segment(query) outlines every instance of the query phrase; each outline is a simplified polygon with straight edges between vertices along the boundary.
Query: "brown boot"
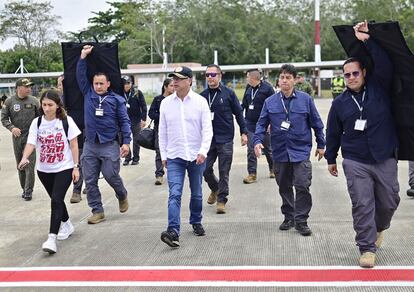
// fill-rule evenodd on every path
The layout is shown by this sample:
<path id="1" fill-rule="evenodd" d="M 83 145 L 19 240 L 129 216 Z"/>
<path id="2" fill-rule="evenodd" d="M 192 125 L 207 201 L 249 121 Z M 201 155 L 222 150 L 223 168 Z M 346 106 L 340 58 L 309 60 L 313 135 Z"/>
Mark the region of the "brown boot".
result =
<path id="1" fill-rule="evenodd" d="M 91 214 L 93 215 L 88 218 L 88 224 L 96 224 L 101 222 L 105 220 L 105 216 L 103 212 L 99 213 L 97 213 Z"/>
<path id="2" fill-rule="evenodd" d="M 384 235 L 384 231 L 380 231 L 382 232 L 377 232 L 377 239 L 375 243 L 376 247 L 379 248 L 381 247 L 383 241 Z"/>
<path id="3" fill-rule="evenodd" d="M 129 206 L 128 199 L 126 198 L 123 200 L 119 200 L 119 210 L 121 213 L 125 213 L 128 210 Z"/>
<path id="4" fill-rule="evenodd" d="M 255 183 L 256 181 L 256 174 L 249 174 L 248 176 L 243 179 L 243 183 L 248 184 Z"/>
<path id="5" fill-rule="evenodd" d="M 72 196 L 70 200 L 70 203 L 78 203 L 82 200 L 81 195 L 81 194 L 77 192 L 73 192 Z"/>
<path id="6" fill-rule="evenodd" d="M 216 203 L 217 198 L 218 194 L 218 191 L 212 192 L 214 191 L 212 191 L 209 196 L 207 202 L 208 204 L 212 204 Z"/>
<path id="7" fill-rule="evenodd" d="M 360 266 L 364 268 L 373 268 L 375 265 L 376 254 L 372 252 L 364 252 L 360 257 L 359 262 Z"/>
<path id="8" fill-rule="evenodd" d="M 163 183 L 163 177 L 162 176 L 158 176 L 157 178 L 156 176 L 155 185 L 162 185 Z"/>
<path id="9" fill-rule="evenodd" d="M 224 214 L 226 213 L 225 204 L 226 203 L 221 202 L 217 202 L 216 209 L 216 213 L 219 214 Z"/>

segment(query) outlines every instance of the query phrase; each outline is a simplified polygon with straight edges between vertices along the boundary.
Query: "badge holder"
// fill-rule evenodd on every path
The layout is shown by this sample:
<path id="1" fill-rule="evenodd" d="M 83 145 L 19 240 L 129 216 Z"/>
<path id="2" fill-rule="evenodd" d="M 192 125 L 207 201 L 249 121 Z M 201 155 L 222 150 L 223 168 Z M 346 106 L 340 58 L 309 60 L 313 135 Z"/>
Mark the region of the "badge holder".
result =
<path id="1" fill-rule="evenodd" d="M 290 126 L 290 121 L 286 120 L 282 122 L 281 125 L 281 130 L 285 130 L 285 131 L 289 130 Z"/>

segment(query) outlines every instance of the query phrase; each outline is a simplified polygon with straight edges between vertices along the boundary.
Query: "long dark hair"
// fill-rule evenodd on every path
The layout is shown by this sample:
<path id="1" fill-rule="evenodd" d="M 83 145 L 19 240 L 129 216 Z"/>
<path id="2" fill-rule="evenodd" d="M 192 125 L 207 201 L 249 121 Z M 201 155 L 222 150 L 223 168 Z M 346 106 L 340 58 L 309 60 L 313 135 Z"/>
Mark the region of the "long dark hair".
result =
<path id="1" fill-rule="evenodd" d="M 169 86 L 169 84 L 173 81 L 172 78 L 168 78 L 164 80 L 163 83 L 162 90 L 161 94 L 163 95 L 165 91 L 165 88 Z"/>
<path id="2" fill-rule="evenodd" d="M 61 120 L 65 119 L 67 116 L 67 114 L 63 106 L 63 104 L 59 94 L 57 90 L 53 89 L 50 89 L 42 93 L 40 100 L 40 103 L 42 103 L 43 99 L 47 98 L 53 101 L 57 104 L 58 107 L 56 111 L 56 118 L 60 119 Z M 44 108 L 40 107 L 40 111 L 41 115 L 44 115 L 43 109 Z"/>

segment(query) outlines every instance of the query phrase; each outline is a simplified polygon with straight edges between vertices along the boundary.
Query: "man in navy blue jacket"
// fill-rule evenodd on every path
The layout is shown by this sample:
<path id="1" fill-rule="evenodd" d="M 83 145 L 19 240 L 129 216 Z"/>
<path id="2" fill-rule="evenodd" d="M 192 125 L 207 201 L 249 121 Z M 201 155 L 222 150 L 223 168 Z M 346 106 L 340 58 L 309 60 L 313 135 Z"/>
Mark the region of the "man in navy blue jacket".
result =
<path id="1" fill-rule="evenodd" d="M 217 65 L 213 64 L 207 66 L 205 75 L 209 87 L 199 94 L 206 98 L 210 108 L 213 131 L 213 137 L 206 161 L 206 168 L 204 172 L 204 178 L 212 192 L 207 200 L 208 204 L 214 204 L 217 200 L 216 210 L 218 214 L 222 214 L 226 213 L 225 205 L 228 201 L 227 197 L 229 193 L 229 174 L 231 167 L 233 156 L 233 146 L 234 128 L 233 115 L 234 115 L 240 128 L 241 140 L 242 146 L 247 144 L 247 132 L 240 104 L 234 91 L 221 84 L 220 83 L 222 75 L 221 68 Z M 213 169 L 214 164 L 218 157 L 219 161 L 219 180 L 215 175 Z"/>
<path id="2" fill-rule="evenodd" d="M 248 184 L 255 183 L 257 180 L 257 160 L 254 149 L 253 138 L 255 132 L 256 124 L 258 120 L 265 100 L 276 92 L 268 82 L 261 80 L 261 74 L 258 68 L 248 70 L 246 79 L 248 84 L 245 91 L 242 102 L 242 107 L 245 112 L 245 121 L 248 132 L 247 159 L 247 164 L 248 176 L 243 179 L 244 184 Z M 272 155 L 270 147 L 270 139 L 269 134 L 266 134 L 263 143 L 264 146 L 263 151 L 267 160 L 269 171 L 269 177 L 274 178 Z"/>
<path id="3" fill-rule="evenodd" d="M 135 93 L 132 82 L 130 77 L 125 75 L 126 76 L 122 76 L 122 80 L 124 88 L 124 95 L 126 102 L 126 106 L 128 115 L 130 119 L 133 145 L 132 144 L 133 151 L 130 150 L 123 163 L 124 166 L 127 166 L 132 159 L 132 165 L 138 165 L 140 158 L 140 146 L 138 142 L 138 136 L 142 128 L 145 127 L 147 114 L 147 107 L 143 93 L 139 90 Z"/>
<path id="4" fill-rule="evenodd" d="M 319 160 L 324 156 L 325 140 L 323 130 L 324 125 L 316 108 L 312 97 L 306 93 L 295 89 L 296 68 L 290 64 L 286 64 L 281 67 L 279 74 L 279 85 L 282 90 L 265 100 L 261 114 L 257 124 L 254 139 L 256 157 L 260 157 L 263 147 L 263 141 L 267 127 L 271 126 L 270 131 L 274 170 L 282 201 L 281 210 L 285 218 L 283 222 L 279 227 L 280 230 L 288 230 L 293 227 L 304 237 L 312 234 L 307 222 L 312 205 L 310 189 L 312 173 L 312 166 L 309 160 L 312 146 L 312 137 L 311 128 L 315 132 L 317 147 L 315 155 Z M 292 188 L 295 187 L 295 195 Z"/>
<path id="5" fill-rule="evenodd" d="M 76 74 L 77 80 L 80 90 L 84 96 L 85 139 L 81 161 L 85 181 L 87 189 L 87 198 L 89 207 L 92 209 L 92 216 L 88 218 L 88 224 L 94 224 L 99 223 L 105 220 L 104 211 L 101 198 L 101 194 L 98 185 L 100 171 L 108 183 L 115 191 L 119 204 L 119 209 L 121 213 L 127 212 L 129 206 L 127 196 L 127 191 L 119 174 L 120 168 L 120 156 L 125 157 L 129 151 L 129 144 L 131 140 L 130 121 L 126 112 L 125 99 L 109 89 L 111 83 L 105 73 L 95 73 L 92 86 L 87 77 L 87 63 L 86 59 L 93 49 L 92 45 L 85 45 L 82 50 L 77 65 Z M 122 146 L 119 145 L 118 136 L 119 131 L 122 135 Z"/>
<path id="6" fill-rule="evenodd" d="M 355 58 L 350 58 L 343 64 L 343 74 L 346 81 L 347 89 L 333 101 L 328 117 L 327 130 L 327 146 L 325 157 L 328 162 L 328 169 L 331 175 L 338 176 L 336 160 L 339 147 L 342 151 L 344 172 L 347 179 L 347 185 L 352 204 L 352 213 L 357 244 L 361 254 L 359 261 L 361 267 L 370 268 L 375 265 L 376 251 L 381 245 L 383 237 L 383 231 L 389 228 L 392 217 L 399 203 L 399 184 L 397 178 L 397 162 L 395 155 L 398 144 L 394 121 L 391 113 L 390 96 L 390 89 L 393 71 L 391 62 L 387 54 L 368 34 L 368 25 L 366 21 L 354 26 L 356 38 L 363 42 L 374 63 L 374 71 L 368 75 L 361 61 Z"/>

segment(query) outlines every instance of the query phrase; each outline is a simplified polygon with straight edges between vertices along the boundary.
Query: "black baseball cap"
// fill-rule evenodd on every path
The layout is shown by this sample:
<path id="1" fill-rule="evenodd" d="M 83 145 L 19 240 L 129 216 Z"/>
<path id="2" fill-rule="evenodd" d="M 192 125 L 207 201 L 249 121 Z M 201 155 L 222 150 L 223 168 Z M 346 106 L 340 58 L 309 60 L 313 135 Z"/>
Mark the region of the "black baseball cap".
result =
<path id="1" fill-rule="evenodd" d="M 174 77 L 174 76 L 179 78 L 182 79 L 192 78 L 193 77 L 193 73 L 191 69 L 188 67 L 184 66 L 180 66 L 180 67 L 175 68 L 174 72 L 169 74 L 168 73 L 168 77 Z"/>

